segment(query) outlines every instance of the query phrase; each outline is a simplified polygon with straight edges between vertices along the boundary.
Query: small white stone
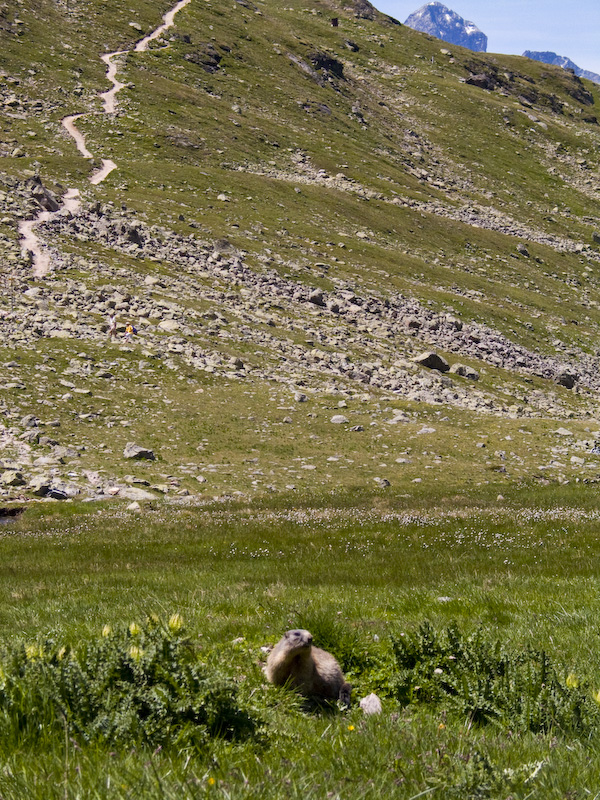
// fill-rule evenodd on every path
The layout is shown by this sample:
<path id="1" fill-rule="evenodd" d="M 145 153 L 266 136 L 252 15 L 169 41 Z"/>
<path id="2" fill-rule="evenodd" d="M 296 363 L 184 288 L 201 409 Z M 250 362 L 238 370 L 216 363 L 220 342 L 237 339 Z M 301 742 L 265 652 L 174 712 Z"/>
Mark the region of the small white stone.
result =
<path id="1" fill-rule="evenodd" d="M 368 715 L 379 714 L 382 710 L 382 706 L 381 701 L 375 693 L 372 693 L 362 699 L 359 704 L 364 713 Z"/>

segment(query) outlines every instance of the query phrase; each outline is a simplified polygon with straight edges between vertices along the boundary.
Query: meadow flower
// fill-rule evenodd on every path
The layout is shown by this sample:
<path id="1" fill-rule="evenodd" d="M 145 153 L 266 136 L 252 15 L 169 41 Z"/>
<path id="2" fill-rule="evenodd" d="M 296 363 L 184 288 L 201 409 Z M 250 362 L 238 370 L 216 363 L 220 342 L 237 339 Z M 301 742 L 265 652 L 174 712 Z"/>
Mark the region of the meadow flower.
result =
<path id="1" fill-rule="evenodd" d="M 183 618 L 179 613 L 175 613 L 169 618 L 168 622 L 168 626 L 169 630 L 173 633 L 179 632 L 183 626 Z"/>
<path id="2" fill-rule="evenodd" d="M 29 644 L 25 646 L 25 654 L 28 660 L 32 660 L 39 657 L 41 654 L 41 648 L 36 644 Z"/>
<path id="3" fill-rule="evenodd" d="M 144 650 L 136 645 L 132 645 L 129 649 L 128 652 L 130 656 L 135 662 L 139 662 L 144 654 Z"/>
<path id="4" fill-rule="evenodd" d="M 353 725 L 348 725 L 347 729 L 351 732 L 355 730 L 355 726 Z"/>
<path id="5" fill-rule="evenodd" d="M 139 625 L 135 622 L 131 622 L 129 626 L 129 632 L 131 636 L 136 636 L 140 634 L 141 633 L 141 629 Z"/>
<path id="6" fill-rule="evenodd" d="M 593 700 L 599 705 L 600 705 L 600 689 L 593 694 L 592 695 Z"/>
<path id="7" fill-rule="evenodd" d="M 66 645 L 65 647 L 64 645 L 57 651 L 56 656 L 57 660 L 61 661 L 64 657 L 67 651 Z"/>
<path id="8" fill-rule="evenodd" d="M 570 673 L 567 677 L 566 679 L 566 683 L 567 687 L 572 688 L 577 688 L 579 685 L 579 681 L 575 674 L 574 673 Z"/>
<path id="9" fill-rule="evenodd" d="M 109 624 L 105 624 L 102 630 L 102 637 L 105 638 L 109 637 L 112 632 L 112 628 Z"/>
<path id="10" fill-rule="evenodd" d="M 215 778 L 211 776 L 207 780 L 207 784 L 210 786 L 214 786 L 216 782 Z"/>

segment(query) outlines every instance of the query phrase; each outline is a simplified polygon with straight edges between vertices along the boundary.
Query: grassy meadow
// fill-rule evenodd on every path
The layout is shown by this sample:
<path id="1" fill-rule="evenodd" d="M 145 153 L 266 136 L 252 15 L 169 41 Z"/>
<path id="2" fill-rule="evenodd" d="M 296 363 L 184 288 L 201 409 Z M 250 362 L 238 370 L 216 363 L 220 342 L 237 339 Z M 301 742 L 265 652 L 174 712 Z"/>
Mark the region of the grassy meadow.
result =
<path id="1" fill-rule="evenodd" d="M 407 29 L 357 1 L 341 8 L 333 0 L 188 3 L 175 25 L 144 53 L 133 49 L 171 3 L 135 0 L 125 5 L 96 0 L 24 0 L 0 7 L 0 279 L 0 466 L 0 610 L 0 800 L 278 798 L 426 798 L 579 799 L 600 797 L 600 559 L 598 370 L 600 366 L 599 91 L 563 70 L 512 56 L 472 53 Z M 262 670 L 270 646 L 295 626 L 310 629 L 315 643 L 336 655 L 353 690 L 350 709 L 307 702 L 293 692 L 267 684 Z M 509 352 L 526 347 L 528 358 L 510 361 L 494 339 L 489 349 L 438 351 L 477 370 L 477 382 L 455 373 L 439 385 L 411 359 L 435 340 L 430 310 L 503 335 Z M 81 211 L 39 231 L 55 260 L 49 273 L 36 279 L 19 238 L 18 224 L 39 210 L 29 193 L 36 176 L 59 197 L 71 186 L 81 191 Z M 355 310 L 342 315 L 294 297 L 314 287 L 364 303 L 412 297 L 420 302 L 418 334 L 401 317 L 383 328 Z M 98 95 L 108 88 L 102 54 L 121 50 L 115 114 L 103 114 Z M 103 327 L 111 308 L 140 327 L 134 343 L 107 340 Z M 66 482 L 65 502 L 43 502 L 27 481 L 42 475 Z M 93 158 L 84 159 L 60 122 L 74 113 Z M 238 256 L 255 280 L 221 269 L 212 251 Z M 155 460 L 131 462 L 122 452 L 130 441 L 153 449 Z M 103 158 L 118 165 L 100 185 L 87 180 Z M 148 245 L 133 251 L 124 236 L 142 223 Z M 397 391 L 377 372 L 394 366 L 407 379 Z M 374 691 L 383 711 L 368 717 L 358 703 Z M 584 378 L 573 390 L 555 382 L 562 368 Z M 478 71 L 495 78 L 490 92 L 465 82 Z M 147 489 L 136 510 L 127 507 L 127 489 Z M 205 242 L 206 256 L 190 266 L 186 252 Z M 331 354 L 343 356 L 344 371 L 325 367 Z M 168 258 L 153 242 L 174 237 Z M 537 356 L 552 358 L 552 370 L 535 367 Z M 98 210 L 114 227 L 101 236 Z M 278 297 L 276 277 L 290 283 Z"/>
<path id="2" fill-rule="evenodd" d="M 2 743 L 1 797 L 282 797 L 569 797 L 593 796 L 600 780 L 597 758 L 600 676 L 597 621 L 600 522 L 593 489 L 582 485 L 531 490 L 508 501 L 418 497 L 410 499 L 354 492 L 274 499 L 249 505 L 218 503 L 193 509 L 164 505 L 134 515 L 119 505 L 68 505 L 31 508 L 2 529 L 0 543 Z M 267 685 L 261 669 L 267 650 L 290 627 L 308 627 L 317 643 L 336 655 L 354 689 L 351 709 L 307 705 L 293 692 Z M 190 679 L 174 653 L 179 646 L 189 669 L 203 669 L 202 722 L 170 718 L 163 694 L 176 691 L 178 715 L 191 696 Z M 384 703 L 381 715 L 364 716 L 357 701 L 375 691 Z M 90 696 L 100 691 L 106 717 L 90 723 Z M 113 710 L 125 685 L 127 701 L 143 695 L 139 707 Z M 86 679 L 72 676 L 84 662 L 94 665 Z M 127 685 L 126 672 L 138 673 L 135 691 Z M 106 665 L 118 663 L 115 672 L 99 677 Z M 229 715 L 234 722 L 223 730 L 218 723 Z M 156 651 L 166 663 L 156 667 Z"/>

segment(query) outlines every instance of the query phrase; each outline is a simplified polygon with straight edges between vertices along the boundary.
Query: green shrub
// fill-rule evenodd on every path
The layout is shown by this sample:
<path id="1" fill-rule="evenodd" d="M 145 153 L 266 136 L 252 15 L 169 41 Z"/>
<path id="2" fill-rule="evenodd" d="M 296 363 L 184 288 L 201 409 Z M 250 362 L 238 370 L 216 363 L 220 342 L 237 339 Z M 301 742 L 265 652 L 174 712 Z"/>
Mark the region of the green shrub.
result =
<path id="1" fill-rule="evenodd" d="M 331 653 L 336 657 L 344 673 L 359 673 L 368 668 L 373 660 L 365 643 L 356 629 L 352 627 L 348 620 L 342 620 L 328 611 L 315 611 L 311 610 L 301 615 L 299 619 L 299 626 L 310 631 L 313 637 L 314 645 Z"/>
<path id="2" fill-rule="evenodd" d="M 493 640 L 481 629 L 466 637 L 453 623 L 443 634 L 436 633 L 426 621 L 416 632 L 392 637 L 392 641 L 397 670 L 393 680 L 393 693 L 402 704 L 407 705 L 412 702 L 449 705 L 468 717 L 472 722 L 481 724 L 493 721 L 518 732 L 546 733 L 555 731 L 586 738 L 600 723 L 600 710 L 594 698 L 574 681 L 561 680 L 555 668 L 544 651 L 529 647 L 520 652 L 510 652 L 499 639 Z"/>
<path id="3" fill-rule="evenodd" d="M 20 646 L 5 655 L 0 676 L 0 736 L 11 737 L 24 745 L 33 744 L 43 735 L 52 736 L 68 727 L 69 733 L 83 741 L 132 746 L 147 744 L 151 746 L 190 745 L 201 746 L 213 736 L 236 740 L 256 735 L 260 727 L 259 719 L 238 703 L 236 686 L 230 679 L 199 664 L 182 628 L 180 615 L 174 615 L 165 626 L 156 617 L 141 625 L 133 623 L 126 629 L 114 632 L 106 625 L 101 637 L 74 650 L 52 644 Z"/>

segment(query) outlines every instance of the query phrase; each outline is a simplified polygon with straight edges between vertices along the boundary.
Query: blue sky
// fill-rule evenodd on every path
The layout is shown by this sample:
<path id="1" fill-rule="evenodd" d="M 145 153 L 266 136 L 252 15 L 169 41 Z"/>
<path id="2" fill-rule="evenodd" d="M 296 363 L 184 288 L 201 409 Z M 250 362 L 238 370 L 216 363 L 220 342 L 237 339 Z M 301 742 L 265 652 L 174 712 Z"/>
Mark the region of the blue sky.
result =
<path id="1" fill-rule="evenodd" d="M 525 50 L 548 50 L 569 58 L 582 68 L 600 73 L 600 0 L 584 0 L 568 2 L 564 0 L 499 0 L 484 2 L 473 0 L 439 0 L 445 5 L 477 25 L 488 37 L 488 52 L 520 54 Z M 392 16 L 402 22 L 413 12 L 424 4 L 424 0 L 374 0 L 374 4 L 379 10 Z"/>

